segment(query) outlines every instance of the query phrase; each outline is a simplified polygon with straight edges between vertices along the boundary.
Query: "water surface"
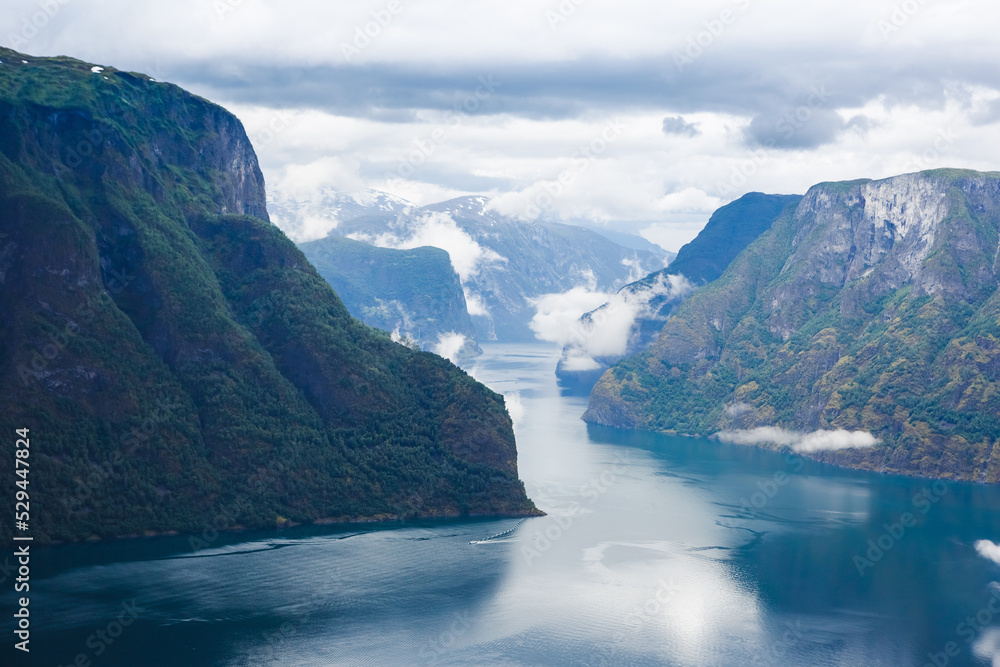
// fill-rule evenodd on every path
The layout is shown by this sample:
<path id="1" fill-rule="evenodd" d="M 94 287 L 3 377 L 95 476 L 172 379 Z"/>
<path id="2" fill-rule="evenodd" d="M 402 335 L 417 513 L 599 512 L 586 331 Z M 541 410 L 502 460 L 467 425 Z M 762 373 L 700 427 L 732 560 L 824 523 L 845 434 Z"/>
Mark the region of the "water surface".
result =
<path id="1" fill-rule="evenodd" d="M 580 420 L 587 399 L 561 396 L 553 378 L 557 351 L 541 345 L 489 345 L 468 371 L 507 397 L 516 423 L 520 471 L 529 494 L 549 516 L 526 520 L 510 535 L 489 539 L 518 525 L 514 519 L 419 522 L 386 526 L 301 527 L 280 532 L 220 535 L 194 551 L 187 536 L 36 549 L 32 595 L 34 665 L 69 665 L 81 655 L 93 665 L 853 665 L 987 665 L 990 646 L 1000 646 L 1000 614 L 989 609 L 1000 567 L 976 554 L 977 539 L 1000 540 L 1000 488 L 885 476 L 825 466 L 793 456 L 716 442 L 588 426 Z M 2 599 L 4 609 L 14 608 L 8 588 Z"/>

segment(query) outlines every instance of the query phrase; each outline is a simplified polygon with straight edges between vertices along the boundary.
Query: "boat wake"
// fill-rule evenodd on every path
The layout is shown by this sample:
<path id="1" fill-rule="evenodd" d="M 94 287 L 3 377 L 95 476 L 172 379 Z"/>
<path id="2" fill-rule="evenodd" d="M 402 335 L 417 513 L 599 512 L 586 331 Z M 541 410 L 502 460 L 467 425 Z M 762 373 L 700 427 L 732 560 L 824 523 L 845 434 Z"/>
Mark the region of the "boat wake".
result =
<path id="1" fill-rule="evenodd" d="M 490 536 L 480 540 L 474 540 L 470 541 L 470 544 L 481 544 L 500 540 L 513 534 L 526 519 L 520 519 L 514 526 L 507 530 Z"/>

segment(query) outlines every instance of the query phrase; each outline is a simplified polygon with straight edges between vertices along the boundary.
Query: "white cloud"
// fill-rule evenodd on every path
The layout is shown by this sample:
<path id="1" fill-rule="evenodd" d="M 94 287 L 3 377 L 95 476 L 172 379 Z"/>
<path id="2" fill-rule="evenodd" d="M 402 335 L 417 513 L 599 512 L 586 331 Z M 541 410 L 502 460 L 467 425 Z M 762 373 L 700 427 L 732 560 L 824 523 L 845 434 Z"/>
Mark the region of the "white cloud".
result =
<path id="1" fill-rule="evenodd" d="M 347 193 L 375 187 L 422 205 L 465 194 L 486 194 L 516 212 L 573 164 L 573 154 L 596 138 L 611 117 L 622 117 L 625 130 L 550 206 L 554 216 L 612 222 L 675 251 L 704 225 L 713 205 L 752 190 L 795 194 L 820 181 L 889 176 L 908 170 L 945 166 L 992 169 L 996 163 L 993 147 L 1000 143 L 1000 82 L 995 71 L 1000 45 L 993 34 L 1000 6 L 980 0 L 960 3 L 925 3 L 890 35 L 880 28 L 898 2 L 794 3 L 790 0 L 753 4 L 682 73 L 673 60 L 721 10 L 701 3 L 669 3 L 650 13 L 648 3 L 631 0 L 613 4 L 582 3 L 554 30 L 545 16 L 553 8 L 526 0 L 465 4 L 449 1 L 432 5 L 408 2 L 348 67 L 341 49 L 385 7 L 384 0 L 338 3 L 302 2 L 289 9 L 259 0 L 236 2 L 106 0 L 100 13 L 70 2 L 21 49 L 39 55 L 68 54 L 107 66 L 149 72 L 233 109 L 247 127 L 271 190 L 325 176 L 327 183 Z M 859 114 L 871 121 L 867 133 L 846 129 L 820 148 L 772 152 L 762 161 L 743 142 L 752 119 L 796 109 L 811 88 L 828 84 L 831 98 L 814 116 L 845 123 Z M 453 124 L 444 111 L 476 90 L 478 77 L 494 75 L 501 84 L 489 105 Z M 36 0 L 11 0 L 0 18 L 0 34 L 16 36 L 38 8 Z M 445 136 L 410 177 L 388 177 L 415 146 L 440 130 Z M 683 119 L 678 128 L 697 126 L 698 134 L 664 135 L 664 118 Z M 939 131 L 954 131 L 957 139 L 945 152 L 931 152 Z M 320 234 L 326 223 L 321 216 L 306 220 L 307 234 Z M 289 123 L 270 135 L 276 116 L 288 113 Z M 364 78 L 378 65 L 388 73 L 374 82 Z M 427 90 L 405 88 L 419 78 Z M 741 174 L 732 192 L 722 190 Z"/>
<path id="2" fill-rule="evenodd" d="M 1000 565 L 1000 545 L 987 540 L 980 540 L 975 543 L 975 549 L 979 555 Z"/>
<path id="3" fill-rule="evenodd" d="M 681 275 L 660 276 L 655 283 L 639 291 L 624 290 L 611 294 L 594 291 L 592 285 L 588 287 L 578 286 L 566 292 L 546 295 L 532 301 L 537 311 L 530 324 L 538 339 L 558 343 L 567 348 L 562 364 L 566 371 L 585 371 L 600 368 L 596 358 L 619 357 L 625 354 L 636 318 L 652 315 L 650 303 L 654 297 L 662 296 L 684 298 L 695 287 Z M 585 321 L 581 319 L 585 313 L 592 313 Z"/>
<path id="4" fill-rule="evenodd" d="M 304 198 L 318 198 L 325 188 L 331 188 L 340 192 L 356 192 L 364 189 L 364 182 L 356 174 L 358 166 L 356 162 L 341 157 L 325 156 L 306 164 L 287 164 L 281 179 L 275 185 L 275 189 L 287 195 Z"/>
<path id="5" fill-rule="evenodd" d="M 361 234 L 351 234 L 350 237 L 369 242 L 380 247 L 407 249 L 425 246 L 441 248 L 449 253 L 452 265 L 462 282 L 466 282 L 478 274 L 481 267 L 491 264 L 506 262 L 506 259 L 491 249 L 482 247 L 466 232 L 459 227 L 451 216 L 443 212 L 431 212 L 409 221 L 411 225 L 403 236 L 390 232 L 372 236 Z"/>
<path id="6" fill-rule="evenodd" d="M 641 260 L 637 257 L 630 258 L 626 257 L 621 260 L 621 264 L 629 269 L 629 274 L 625 281 L 626 284 L 635 282 L 644 277 L 649 273 L 645 268 Z"/>
<path id="7" fill-rule="evenodd" d="M 752 429 L 730 430 L 721 431 L 712 436 L 722 441 L 747 445 L 772 444 L 791 447 L 794 451 L 806 453 L 821 451 L 829 451 L 852 448 L 865 448 L 879 444 L 880 440 L 865 431 L 829 430 L 820 430 L 808 433 L 785 429 L 778 427 L 760 427 Z"/>
<path id="8" fill-rule="evenodd" d="M 958 90 L 946 105 L 933 109 L 878 100 L 844 111 L 848 115 L 866 115 L 873 124 L 865 136 L 850 131 L 818 150 L 756 152 L 744 145 L 744 130 L 751 118 L 716 111 L 695 113 L 701 133 L 679 144 L 661 133 L 661 114 L 624 110 L 622 135 L 582 171 L 574 169 L 573 155 L 601 132 L 609 117 L 570 119 L 521 118 L 506 114 L 465 117 L 460 125 L 452 128 L 437 113 L 398 123 L 348 118 L 318 111 L 300 112 L 295 123 L 268 144 L 256 146 L 269 187 L 277 191 L 313 170 L 329 169 L 331 182 L 343 183 L 343 191 L 354 191 L 357 181 L 423 205 L 463 195 L 482 194 L 491 197 L 490 207 L 506 215 L 525 217 L 532 206 L 563 220 L 588 220 L 636 233 L 674 252 L 695 237 L 718 206 L 747 192 L 800 193 L 819 181 L 885 177 L 908 171 L 948 166 L 993 170 L 996 162 L 985 146 L 1000 141 L 1000 124 L 974 126 L 969 114 L 982 114 L 995 90 L 976 90 L 972 99 Z M 425 141 L 437 129 L 447 129 L 446 137 L 408 179 L 390 175 L 418 141 Z M 955 137 L 943 152 L 933 149 L 942 131 Z M 564 172 L 571 176 L 559 191 L 553 189 Z M 244 118 L 244 106 L 233 109 Z M 253 127 L 265 126 L 265 115 Z M 334 154 L 336 162 L 323 161 Z"/>
<path id="9" fill-rule="evenodd" d="M 541 296 L 532 300 L 536 313 L 529 325 L 539 340 L 567 345 L 577 338 L 577 323 L 581 316 L 606 302 L 610 295 L 602 292 L 596 292 L 587 287 L 579 286 L 562 293 L 554 293 Z"/>
<path id="10" fill-rule="evenodd" d="M 411 338 L 409 333 L 401 333 L 399 325 L 391 332 L 390 337 L 392 341 L 400 344 L 415 350 L 419 350 L 420 346 L 418 342 L 412 338 Z"/>
<path id="11" fill-rule="evenodd" d="M 554 29 L 545 13 L 560 8 L 527 0 L 493 1 L 469 4 L 447 0 L 431 5 L 403 2 L 401 10 L 357 57 L 359 63 L 404 63 L 416 58 L 429 65 L 446 65 L 460 60 L 483 65 L 502 59 L 524 64 L 567 61 L 596 54 L 609 58 L 662 57 L 663 69 L 674 68 L 673 55 L 706 28 L 704 22 L 717 18 L 721 7 L 695 3 L 671 3 L 651 12 L 648 3 L 632 0 L 613 4 L 581 3 Z M 256 0 L 211 3 L 195 0 L 152 1 L 138 5 L 121 0 L 106 0 L 107 10 L 119 19 L 112 25 L 101 22 L 101 14 L 71 3 L 61 8 L 58 18 L 78 26 L 79 30 L 44 30 L 33 41 L 43 46 L 116 59 L 134 57 L 145 49 L 183 60 L 260 58 L 284 64 L 344 63 L 343 45 L 387 6 L 385 0 L 365 0 L 349 3 L 303 2 L 287 8 Z M 896 33 L 884 37 L 878 20 L 890 19 L 894 2 L 847 1 L 831 5 L 804 5 L 787 0 L 775 0 L 739 13 L 737 21 L 708 48 L 711 56 L 742 54 L 749 48 L 781 45 L 796 52 L 807 47 L 824 56 L 829 47 L 881 56 L 918 55 L 920 51 L 952 52 L 972 44 L 989 45 L 997 16 L 996 7 L 982 0 L 952 6 L 924 4 Z M 39 9 L 31 0 L 13 0 L 1 33 L 20 29 L 19 18 Z M 728 1 L 722 4 L 736 11 L 742 3 Z M 979 12 L 980 20 L 970 20 L 970 13 Z"/>
<path id="12" fill-rule="evenodd" d="M 687 187 L 682 190 L 663 196 L 656 204 L 658 209 L 666 213 L 706 213 L 710 214 L 725 202 L 717 197 L 711 196 L 696 187 Z"/>
<path id="13" fill-rule="evenodd" d="M 472 316 L 489 316 L 490 314 L 484 299 L 478 294 L 472 291 L 467 287 L 463 288 L 468 313 Z"/>
<path id="14" fill-rule="evenodd" d="M 526 411 L 520 392 L 508 392 L 504 394 L 505 402 L 508 412 L 512 420 L 514 427 L 517 428 L 523 421 Z"/>
<path id="15" fill-rule="evenodd" d="M 725 414 L 732 417 L 737 417 L 749 412 L 753 409 L 749 404 L 742 402 L 739 402 L 726 406 L 724 410 Z"/>
<path id="16" fill-rule="evenodd" d="M 792 449 L 798 452 L 832 451 L 842 449 L 871 447 L 881 443 L 879 439 L 864 431 L 849 431 L 842 429 L 831 431 L 821 430 L 807 434 L 797 443 L 792 445 Z"/>
<path id="17" fill-rule="evenodd" d="M 439 334 L 438 341 L 433 348 L 434 353 L 446 358 L 453 362 L 457 362 L 459 354 L 467 340 L 466 336 L 460 333 L 452 332 Z"/>

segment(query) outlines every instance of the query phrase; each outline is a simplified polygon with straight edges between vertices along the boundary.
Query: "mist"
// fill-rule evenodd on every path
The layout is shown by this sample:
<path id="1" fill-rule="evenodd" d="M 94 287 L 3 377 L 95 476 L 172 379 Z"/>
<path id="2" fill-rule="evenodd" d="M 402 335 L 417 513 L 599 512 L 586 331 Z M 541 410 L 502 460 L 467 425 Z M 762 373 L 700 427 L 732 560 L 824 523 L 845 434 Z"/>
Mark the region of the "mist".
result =
<path id="1" fill-rule="evenodd" d="M 654 283 L 622 289 L 615 293 L 595 292 L 592 287 L 579 286 L 562 293 L 547 294 L 532 301 L 537 311 L 530 324 L 538 340 L 558 343 L 566 349 L 562 365 L 566 371 L 582 371 L 595 370 L 601 366 L 597 359 L 625 356 L 637 319 L 655 316 L 655 310 L 650 304 L 655 297 L 683 299 L 696 288 L 682 275 L 660 275 Z"/>
<path id="2" fill-rule="evenodd" d="M 442 212 L 430 212 L 411 220 L 407 236 L 401 236 L 391 232 L 382 233 L 375 236 L 357 233 L 347 235 L 351 238 L 370 243 L 379 247 L 402 249 L 409 249 L 426 246 L 436 247 L 447 251 L 453 267 L 463 284 L 477 275 L 484 266 L 499 263 L 506 263 L 506 259 L 494 251 L 478 244 L 468 233 L 461 229 L 449 214 Z"/>
<path id="3" fill-rule="evenodd" d="M 723 442 L 748 445 L 772 444 L 789 447 L 794 451 L 802 453 L 871 447 L 882 442 L 866 431 L 828 430 L 819 430 L 809 433 L 802 432 L 775 427 L 758 427 L 752 429 L 724 430 L 711 436 Z"/>
<path id="4" fill-rule="evenodd" d="M 464 334 L 453 332 L 443 333 L 439 334 L 438 341 L 434 346 L 432 350 L 434 353 L 448 359 L 454 363 L 458 360 L 459 354 L 467 341 L 467 338 Z"/>
<path id="5" fill-rule="evenodd" d="M 1000 565 L 1000 545 L 988 540 L 980 540 L 975 543 L 975 549 L 979 555 Z"/>

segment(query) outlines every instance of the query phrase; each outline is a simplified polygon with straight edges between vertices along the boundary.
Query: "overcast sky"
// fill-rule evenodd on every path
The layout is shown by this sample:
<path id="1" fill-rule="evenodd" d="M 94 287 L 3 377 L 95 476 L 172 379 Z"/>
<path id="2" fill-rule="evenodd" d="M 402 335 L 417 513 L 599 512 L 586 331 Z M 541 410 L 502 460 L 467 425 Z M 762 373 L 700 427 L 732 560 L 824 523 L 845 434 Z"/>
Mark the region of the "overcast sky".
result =
<path id="1" fill-rule="evenodd" d="M 818 181 L 878 177 L 942 166 L 996 170 L 1000 131 L 1000 5 L 984 1 L 842 1 L 726 0 L 694 3 L 593 0 L 472 2 L 195 0 L 7 1 L 0 24 L 0 43 L 33 55 L 70 55 L 99 64 L 146 72 L 214 100 L 239 115 L 254 142 L 271 192 L 304 193 L 326 185 L 348 193 L 375 187 L 423 204 L 466 194 L 491 195 L 500 211 L 522 216 L 547 215 L 639 232 L 673 250 L 694 236 L 714 209 L 746 192 L 801 193 Z"/>

